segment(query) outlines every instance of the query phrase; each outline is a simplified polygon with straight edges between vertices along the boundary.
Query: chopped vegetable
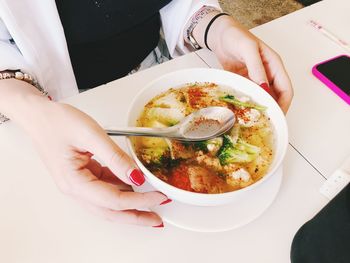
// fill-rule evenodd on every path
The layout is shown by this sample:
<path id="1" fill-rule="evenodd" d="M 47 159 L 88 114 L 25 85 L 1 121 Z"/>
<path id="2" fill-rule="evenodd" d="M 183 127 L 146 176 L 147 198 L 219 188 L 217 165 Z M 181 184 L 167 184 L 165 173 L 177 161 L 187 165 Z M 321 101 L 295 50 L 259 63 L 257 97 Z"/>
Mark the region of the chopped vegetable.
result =
<path id="1" fill-rule="evenodd" d="M 240 126 L 237 122 L 232 128 L 230 132 L 229 133 L 229 134 L 232 139 L 233 143 L 236 143 L 240 135 Z"/>
<path id="2" fill-rule="evenodd" d="M 237 144 L 234 146 L 238 149 L 247 152 L 247 153 L 257 155 L 260 151 L 260 147 L 255 146 L 244 141 L 240 139 L 238 139 Z"/>
<path id="3" fill-rule="evenodd" d="M 153 137 L 143 137 L 138 141 L 140 141 L 142 146 L 145 148 L 168 148 L 168 143 L 167 145 L 166 139 Z"/>
<path id="4" fill-rule="evenodd" d="M 186 107 L 185 106 L 179 99 L 179 94 L 174 93 L 170 93 L 165 96 L 160 97 L 156 99 L 153 103 L 152 107 L 167 108 L 177 109 L 182 110 Z"/>
<path id="5" fill-rule="evenodd" d="M 218 137 L 207 141 L 207 148 L 209 152 L 213 155 L 216 155 L 219 150 L 221 147 L 223 143 L 223 139 L 222 137 Z"/>
<path id="6" fill-rule="evenodd" d="M 195 149 L 196 150 L 200 150 L 204 152 L 205 153 L 209 152 L 208 151 L 207 145 L 207 141 L 197 141 L 199 142 L 194 142 L 193 145 Z"/>
<path id="7" fill-rule="evenodd" d="M 223 141 L 222 137 L 218 137 L 209 140 L 196 142 L 193 144 L 195 149 L 196 150 L 200 150 L 204 152 L 204 153 L 211 152 L 217 152 L 220 148 L 222 145 Z"/>
<path id="8" fill-rule="evenodd" d="M 163 164 L 164 158 L 168 156 L 166 155 L 169 155 L 169 149 L 164 147 L 160 147 L 156 148 L 146 148 L 142 149 L 141 153 L 142 159 L 146 162 L 150 164 L 154 164 L 159 165 Z"/>
<path id="9" fill-rule="evenodd" d="M 185 115 L 180 109 L 164 108 L 160 108 L 156 107 L 154 108 L 150 108 L 147 112 L 147 118 L 150 120 L 156 120 L 161 123 L 165 124 L 167 126 L 171 126 L 175 125 L 181 121 L 185 116 Z"/>
<path id="10" fill-rule="evenodd" d="M 160 164 L 158 165 L 162 168 L 165 168 L 170 169 L 174 167 L 178 166 L 182 159 L 181 158 L 177 159 L 173 159 L 167 155 L 163 155 L 160 160 Z"/>
<path id="11" fill-rule="evenodd" d="M 250 103 L 246 102 L 243 102 L 235 98 L 235 96 L 229 94 L 219 98 L 221 100 L 239 107 L 252 108 L 262 111 L 266 110 L 266 107 Z"/>
<path id="12" fill-rule="evenodd" d="M 234 143 L 232 139 L 229 135 L 224 135 L 223 144 L 218 153 L 218 157 L 220 161 L 221 165 L 226 165 L 232 163 L 244 163 L 253 161 L 258 155 L 260 151 L 260 148 L 256 146 L 249 144 L 244 141 L 240 139 L 237 140 L 237 143 Z"/>

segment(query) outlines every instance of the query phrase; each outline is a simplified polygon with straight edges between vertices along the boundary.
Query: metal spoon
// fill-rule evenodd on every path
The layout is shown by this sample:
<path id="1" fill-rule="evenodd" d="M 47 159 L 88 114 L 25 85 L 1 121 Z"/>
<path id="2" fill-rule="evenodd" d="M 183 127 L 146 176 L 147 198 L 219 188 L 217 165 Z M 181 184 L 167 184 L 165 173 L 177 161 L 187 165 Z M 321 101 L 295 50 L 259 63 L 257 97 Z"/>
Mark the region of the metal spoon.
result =
<path id="1" fill-rule="evenodd" d="M 164 128 L 129 127 L 125 128 L 120 128 L 106 129 L 107 135 L 145 136 L 152 137 L 164 137 L 184 141 L 201 141 L 211 139 L 220 136 L 231 128 L 234 124 L 236 119 L 234 113 L 226 107 L 212 107 L 203 108 L 187 116 L 177 124 L 173 126 Z"/>

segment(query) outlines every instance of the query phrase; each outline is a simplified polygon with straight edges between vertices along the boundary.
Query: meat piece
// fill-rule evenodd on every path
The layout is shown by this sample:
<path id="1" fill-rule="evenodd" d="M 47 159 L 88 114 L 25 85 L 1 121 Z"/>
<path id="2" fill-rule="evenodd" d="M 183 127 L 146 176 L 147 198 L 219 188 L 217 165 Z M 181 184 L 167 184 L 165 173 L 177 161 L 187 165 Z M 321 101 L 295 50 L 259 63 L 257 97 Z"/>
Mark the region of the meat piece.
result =
<path id="1" fill-rule="evenodd" d="M 173 170 L 171 175 L 169 178 L 168 183 L 178 188 L 189 191 L 203 193 L 219 193 L 226 192 L 227 185 L 225 181 L 214 173 L 202 167 L 196 165 L 182 164 Z"/>
<path id="2" fill-rule="evenodd" d="M 171 140 L 170 144 L 170 148 L 172 152 L 172 158 L 177 159 L 188 159 L 194 157 L 195 155 L 194 151 L 190 148 L 189 147 L 185 147 L 183 143 L 179 141 L 173 140 Z"/>
<path id="3" fill-rule="evenodd" d="M 237 117 L 238 123 L 244 127 L 251 127 L 257 124 L 260 118 L 261 114 L 258 110 L 254 109 L 245 109 L 244 113 L 240 115 L 237 115 Z"/>
<path id="4" fill-rule="evenodd" d="M 227 177 L 226 182 L 233 187 L 243 188 L 253 183 L 254 182 L 250 174 L 243 168 L 240 168 L 233 172 Z"/>
<path id="5" fill-rule="evenodd" d="M 191 187 L 194 191 L 202 193 L 220 193 L 225 191 L 225 188 L 226 184 L 223 179 L 222 179 L 214 173 L 202 167 L 198 166 L 189 166 L 188 168 L 188 172 L 189 178 L 191 185 Z"/>
<path id="6" fill-rule="evenodd" d="M 196 162 L 197 160 L 198 164 L 203 165 L 215 171 L 219 171 L 218 172 L 222 170 L 222 167 L 218 158 L 217 157 L 213 157 L 206 154 L 203 154 L 203 152 L 199 151 L 197 156 L 196 158 Z"/>
<path id="7" fill-rule="evenodd" d="M 250 174 L 245 170 L 245 169 L 241 168 L 237 170 L 230 175 L 233 179 L 237 180 L 241 180 L 245 182 L 249 181 L 251 178 Z"/>

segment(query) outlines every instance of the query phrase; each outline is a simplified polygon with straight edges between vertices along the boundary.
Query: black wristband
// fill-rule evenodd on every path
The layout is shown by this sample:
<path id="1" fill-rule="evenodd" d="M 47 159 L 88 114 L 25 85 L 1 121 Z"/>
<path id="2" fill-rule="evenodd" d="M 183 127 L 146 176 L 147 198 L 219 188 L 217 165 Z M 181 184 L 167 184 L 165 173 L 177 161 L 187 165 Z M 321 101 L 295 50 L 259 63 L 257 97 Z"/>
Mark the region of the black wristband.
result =
<path id="1" fill-rule="evenodd" d="M 230 14 L 224 13 L 220 13 L 216 15 L 211 19 L 206 28 L 204 36 L 204 41 L 205 45 L 207 48 L 208 49 L 211 51 L 211 50 L 208 45 L 207 40 L 209 30 L 214 21 L 221 16 L 226 15 L 230 16 L 228 15 Z"/>

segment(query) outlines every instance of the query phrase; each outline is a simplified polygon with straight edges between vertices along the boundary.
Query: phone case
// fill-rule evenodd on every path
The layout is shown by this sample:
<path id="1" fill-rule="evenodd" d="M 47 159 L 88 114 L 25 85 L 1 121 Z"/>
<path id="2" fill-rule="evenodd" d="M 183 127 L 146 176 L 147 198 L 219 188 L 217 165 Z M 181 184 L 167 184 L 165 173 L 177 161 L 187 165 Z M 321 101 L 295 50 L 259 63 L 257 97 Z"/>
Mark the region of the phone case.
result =
<path id="1" fill-rule="evenodd" d="M 327 60 L 319 63 L 314 66 L 313 65 L 312 72 L 314 76 L 315 76 L 328 87 L 342 99 L 349 105 L 350 105 L 350 96 L 348 95 L 335 84 L 331 81 L 324 75 L 320 72 L 318 71 L 317 66 L 318 66 L 327 62 L 338 58 L 339 57 L 346 56 L 350 58 L 348 55 L 344 54 L 342 55 L 340 55 Z"/>

